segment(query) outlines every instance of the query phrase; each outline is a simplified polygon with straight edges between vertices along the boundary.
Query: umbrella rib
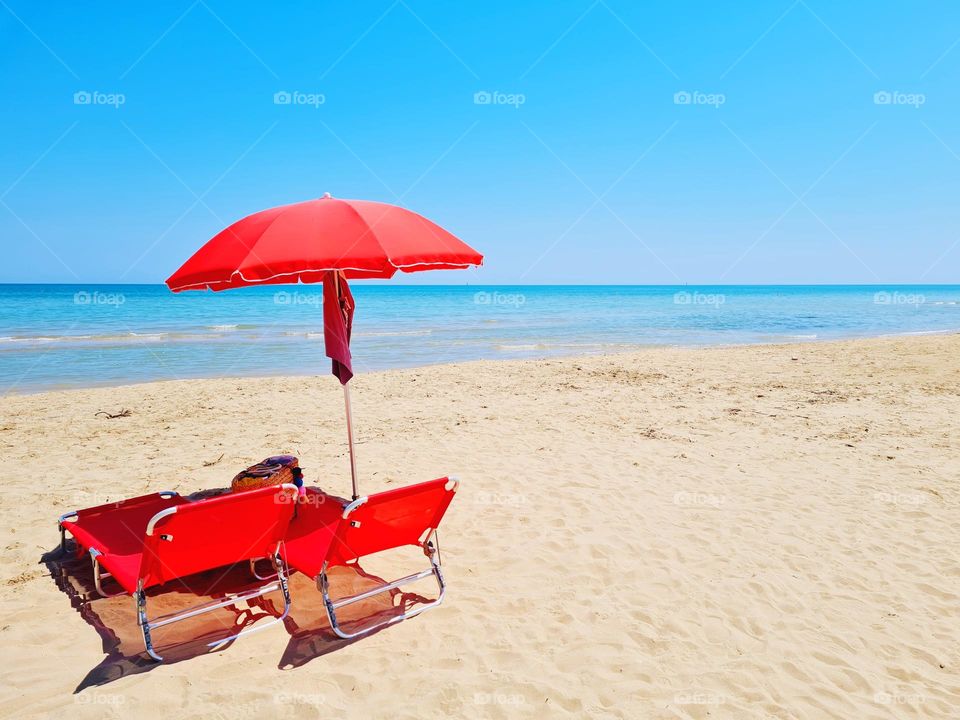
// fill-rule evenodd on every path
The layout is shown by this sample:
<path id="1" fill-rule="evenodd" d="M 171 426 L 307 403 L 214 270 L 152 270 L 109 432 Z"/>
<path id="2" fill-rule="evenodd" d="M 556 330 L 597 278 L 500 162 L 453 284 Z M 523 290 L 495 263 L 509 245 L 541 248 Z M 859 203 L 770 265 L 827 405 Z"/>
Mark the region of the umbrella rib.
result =
<path id="1" fill-rule="evenodd" d="M 338 263 L 344 257 L 368 234 L 372 235 L 374 240 L 380 248 L 387 261 L 392 267 L 396 268 L 391 258 L 374 232 L 372 227 L 360 213 L 356 210 L 350 202 L 344 203 L 355 216 L 362 222 L 366 229 L 362 235 L 348 248 L 337 258 Z"/>
<path id="2" fill-rule="evenodd" d="M 246 283 L 255 284 L 264 284 L 281 277 L 296 276 L 306 273 L 313 273 L 335 271 L 345 271 L 369 273 L 376 275 L 382 271 L 355 267 L 321 267 L 317 268 L 306 268 L 285 273 L 277 273 L 265 278 L 246 278 L 241 271 L 234 271 L 230 279 L 217 281 L 209 281 L 177 286 L 174 291 L 181 291 L 206 287 L 213 289 L 212 285 L 229 284 L 233 277 L 238 277 Z M 402 265 L 397 265 L 390 262 L 391 267 L 398 269 L 439 266 L 445 269 L 468 269 L 475 263 L 455 263 L 442 261 L 430 263 L 424 262 Z M 477 266 L 482 265 L 482 261 Z"/>
<path id="3" fill-rule="evenodd" d="M 233 236 L 237 238 L 246 249 L 247 253 L 238 265 L 238 268 L 242 266 L 251 256 L 259 262 L 264 267 L 269 270 L 270 265 L 257 255 L 255 248 L 258 242 L 263 236 L 280 218 L 283 212 L 277 212 L 276 216 L 271 220 L 267 226 L 248 247 L 240 236 L 233 229 L 233 225 L 228 228 Z M 228 278 L 225 282 L 230 282 L 238 273 L 242 279 L 243 275 L 237 268 L 230 273 Z"/>
<path id="4" fill-rule="evenodd" d="M 375 273 L 381 271 L 364 268 L 332 268 L 303 268 L 296 271 L 284 273 L 276 273 L 267 278 L 262 280 L 246 278 L 239 268 L 233 271 L 225 283 L 231 282 L 233 278 L 238 276 L 245 282 L 267 282 L 278 277 L 293 276 L 299 276 L 306 272 L 322 272 L 334 270 L 350 270 L 360 272 L 368 272 Z M 369 234 L 379 246 L 388 263 L 395 269 L 399 269 L 391 259 L 370 225 L 362 215 L 349 203 L 344 202 L 347 207 L 360 221 L 366 229 L 351 246 L 341 253 L 335 262 L 339 262 L 365 237 Z M 248 248 L 248 252 L 239 266 L 243 265 L 251 256 L 262 264 L 268 271 L 271 267 L 255 253 L 256 241 L 252 247 Z M 258 236 L 258 242 L 279 219 L 283 213 L 279 213 Z"/>

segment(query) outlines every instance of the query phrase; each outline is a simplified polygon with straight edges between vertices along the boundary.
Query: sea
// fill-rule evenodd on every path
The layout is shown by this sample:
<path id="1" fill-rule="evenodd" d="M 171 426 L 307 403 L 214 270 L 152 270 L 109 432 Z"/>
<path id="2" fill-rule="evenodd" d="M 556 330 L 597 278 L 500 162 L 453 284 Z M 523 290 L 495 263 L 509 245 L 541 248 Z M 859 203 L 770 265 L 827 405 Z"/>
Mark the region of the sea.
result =
<path id="1" fill-rule="evenodd" d="M 554 357 L 617 352 L 654 346 L 699 347 L 960 332 L 960 285 L 738 286 L 454 286 L 389 284 L 371 281 L 351 283 L 356 304 L 352 346 L 355 373 L 465 361 Z M 190 378 L 237 376 L 312 375 L 330 372 L 324 355 L 321 287 L 312 285 L 266 286 L 227 291 L 171 293 L 164 285 L 60 285 L 0 284 L 0 394 Z"/>

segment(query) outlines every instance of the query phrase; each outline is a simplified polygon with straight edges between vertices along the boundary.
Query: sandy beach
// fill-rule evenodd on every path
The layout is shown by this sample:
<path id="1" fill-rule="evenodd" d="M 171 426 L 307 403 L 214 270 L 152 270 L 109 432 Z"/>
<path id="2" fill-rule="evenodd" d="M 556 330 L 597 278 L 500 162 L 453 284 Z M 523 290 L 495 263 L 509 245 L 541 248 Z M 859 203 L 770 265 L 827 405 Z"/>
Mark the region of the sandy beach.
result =
<path id="1" fill-rule="evenodd" d="M 450 588 L 443 607 L 354 643 L 336 642 L 326 627 L 319 595 L 307 579 L 295 577 L 290 621 L 211 654 L 190 653 L 158 666 L 145 661 L 129 597 L 81 602 L 64 590 L 55 519 L 68 510 L 164 489 L 186 493 L 228 485 L 235 471 L 281 451 L 299 455 L 309 484 L 346 495 L 350 485 L 339 386 L 333 377 L 192 380 L 4 397 L 0 436 L 5 459 L 0 637 L 4 659 L 0 703 L 3 717 L 332 717 L 903 718 L 960 717 L 960 334 L 824 343 L 685 350 L 665 349 L 563 360 L 480 362 L 358 375 L 352 383 L 362 489 L 367 492 L 455 473 L 463 484 L 441 528 L 443 562 Z M 131 415 L 112 419 L 96 413 L 123 410 Z"/>

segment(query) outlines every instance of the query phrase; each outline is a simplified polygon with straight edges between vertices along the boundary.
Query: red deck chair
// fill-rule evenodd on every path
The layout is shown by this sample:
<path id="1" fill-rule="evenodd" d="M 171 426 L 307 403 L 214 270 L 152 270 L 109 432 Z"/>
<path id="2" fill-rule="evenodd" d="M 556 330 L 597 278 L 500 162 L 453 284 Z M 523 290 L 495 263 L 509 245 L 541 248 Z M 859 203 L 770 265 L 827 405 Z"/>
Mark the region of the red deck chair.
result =
<path id="1" fill-rule="evenodd" d="M 362 497 L 347 504 L 323 493 L 308 490 L 289 529 L 283 552 L 288 565 L 315 579 L 322 594 L 331 629 L 341 638 L 351 639 L 418 614 L 439 605 L 443 599 L 446 587 L 434 542 L 437 528 L 459 485 L 458 479 L 446 477 Z M 422 547 L 430 562 L 430 568 L 351 596 L 335 600 L 330 597 L 327 570 L 334 566 L 352 564 L 364 556 L 408 545 Z M 340 608 L 433 575 L 440 589 L 437 599 L 383 621 L 370 624 L 347 633 L 338 623 L 336 611 Z"/>
<path id="2" fill-rule="evenodd" d="M 290 611 L 290 600 L 280 547 L 295 509 L 297 487 L 287 484 L 191 502 L 172 492 L 163 492 L 68 513 L 60 518 L 61 546 L 65 550 L 65 533 L 70 532 L 76 541 L 78 557 L 85 552 L 91 555 L 96 590 L 105 597 L 110 597 L 102 588 L 102 578 L 111 577 L 123 590 L 112 595 L 129 594 L 134 597 L 147 655 L 159 661 L 163 659 L 154 649 L 151 639 L 152 630 L 181 620 L 280 590 L 284 599 L 284 610 L 280 617 L 208 644 L 214 647 L 282 621 Z M 272 560 L 276 573 L 267 584 L 152 620 L 147 617 L 145 589 L 200 572 L 251 560 L 265 556 Z"/>

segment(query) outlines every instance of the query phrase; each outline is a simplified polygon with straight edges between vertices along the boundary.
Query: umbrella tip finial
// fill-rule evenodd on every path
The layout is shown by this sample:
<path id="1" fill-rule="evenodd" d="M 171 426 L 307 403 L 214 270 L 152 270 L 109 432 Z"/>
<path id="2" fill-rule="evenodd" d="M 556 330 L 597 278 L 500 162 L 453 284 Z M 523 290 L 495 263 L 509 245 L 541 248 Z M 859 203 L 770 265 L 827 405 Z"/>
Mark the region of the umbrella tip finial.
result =
<path id="1" fill-rule="evenodd" d="M 329 199 L 332 197 L 330 193 L 329 192 L 325 192 L 322 197 L 322 199 Z"/>

